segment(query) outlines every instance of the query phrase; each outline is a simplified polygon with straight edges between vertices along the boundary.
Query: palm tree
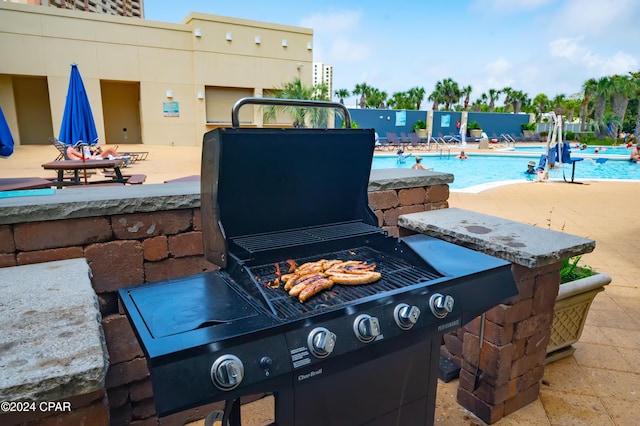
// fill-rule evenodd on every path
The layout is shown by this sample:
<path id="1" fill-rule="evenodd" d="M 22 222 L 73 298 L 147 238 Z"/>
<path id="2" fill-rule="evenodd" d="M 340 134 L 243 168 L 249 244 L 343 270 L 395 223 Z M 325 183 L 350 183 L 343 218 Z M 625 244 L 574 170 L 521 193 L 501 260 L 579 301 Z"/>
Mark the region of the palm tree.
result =
<path id="1" fill-rule="evenodd" d="M 358 102 L 361 109 L 366 106 L 366 99 L 371 89 L 371 88 L 366 82 L 362 82 L 364 83 L 357 84 L 352 92 L 352 94 L 356 96 L 360 95 L 360 99 L 356 101 L 356 107 L 358 107 Z"/>
<path id="2" fill-rule="evenodd" d="M 511 94 L 514 90 L 510 87 L 506 87 L 499 91 L 506 95 L 504 101 L 504 112 L 508 112 L 512 104 L 512 99 Z"/>
<path id="3" fill-rule="evenodd" d="M 527 106 L 529 102 L 529 99 L 526 93 L 518 90 L 512 90 L 510 94 L 511 102 L 514 108 L 514 114 L 519 114 L 523 106 Z"/>
<path id="4" fill-rule="evenodd" d="M 394 92 L 391 97 L 388 101 L 388 106 L 397 109 L 413 109 L 414 105 L 414 100 L 410 96 L 408 92 Z"/>
<path id="5" fill-rule="evenodd" d="M 371 87 L 367 95 L 366 102 L 366 106 L 369 108 L 376 108 L 385 109 L 385 103 L 387 102 L 388 94 L 385 92 L 373 87 Z"/>
<path id="6" fill-rule="evenodd" d="M 635 84 L 628 76 L 613 75 L 610 80 L 611 81 L 612 99 L 612 110 L 614 115 L 619 118 L 620 123 L 624 122 L 626 112 L 630 96 L 634 95 L 635 89 Z M 619 126 L 618 124 L 612 122 L 611 131 L 614 138 L 617 138 Z"/>
<path id="7" fill-rule="evenodd" d="M 264 116 L 268 120 L 274 120 L 279 110 L 293 118 L 293 127 L 306 127 L 308 120 L 313 127 L 318 127 L 325 126 L 328 121 L 328 108 L 313 108 L 289 106 L 271 106 L 265 110 Z M 310 87 L 303 84 L 300 78 L 296 77 L 290 82 L 284 84 L 281 88 L 273 89 L 274 97 L 282 99 L 319 100 L 324 100 L 328 99 L 328 90 L 326 84 L 321 84 L 314 87 Z"/>
<path id="8" fill-rule="evenodd" d="M 537 107 L 538 116 L 537 120 L 540 121 L 543 113 L 544 113 L 546 108 L 549 103 L 549 98 L 543 93 L 538 94 L 534 97 L 533 102 Z"/>
<path id="9" fill-rule="evenodd" d="M 495 103 L 500 95 L 501 91 L 494 89 L 490 89 L 489 92 L 489 112 L 494 112 L 495 104 Z"/>
<path id="10" fill-rule="evenodd" d="M 436 83 L 436 89 L 437 91 L 440 84 L 440 91 L 444 98 L 445 110 L 450 110 L 450 106 L 458 102 L 461 96 L 461 92 L 459 86 L 457 82 L 450 78 L 447 78 L 441 81 Z"/>
<path id="11" fill-rule="evenodd" d="M 334 95 L 338 97 L 339 98 L 339 102 L 344 105 L 344 98 L 345 98 L 351 95 L 351 93 L 349 90 L 345 89 L 338 89 L 334 91 Z"/>
<path id="12" fill-rule="evenodd" d="M 597 131 L 596 135 L 598 139 L 602 139 L 604 137 L 606 125 L 603 128 L 602 122 L 605 111 L 607 100 L 611 94 L 611 82 L 609 78 L 605 76 L 597 80 L 595 90 L 596 100 L 595 104 L 594 119 Z"/>
<path id="13" fill-rule="evenodd" d="M 636 99 L 640 93 L 640 71 L 636 72 L 630 72 L 635 88 Z M 640 137 L 640 107 L 638 107 L 638 114 L 636 120 L 635 130 L 634 132 L 636 136 L 636 137 Z"/>
<path id="14" fill-rule="evenodd" d="M 407 91 L 408 96 L 411 101 L 415 106 L 415 109 L 418 110 L 420 109 L 422 101 L 424 98 L 425 93 L 425 89 L 422 87 L 413 87 Z"/>
<path id="15" fill-rule="evenodd" d="M 584 83 L 582 87 L 582 103 L 580 109 L 580 116 L 581 126 L 580 128 L 583 133 L 586 129 L 587 119 L 590 115 L 589 110 L 589 105 L 591 96 L 595 93 L 597 83 L 595 79 L 591 78 Z"/>
<path id="16" fill-rule="evenodd" d="M 470 100 L 470 95 L 472 92 L 472 86 L 469 85 L 462 88 L 461 92 L 461 96 L 464 96 L 464 110 L 467 111 L 468 109 L 469 104 Z"/>
<path id="17" fill-rule="evenodd" d="M 559 115 L 564 115 L 566 110 L 565 106 L 564 105 L 566 97 L 566 95 L 562 94 L 557 94 L 553 99 L 551 102 L 552 105 L 556 114 Z"/>
<path id="18" fill-rule="evenodd" d="M 437 111 L 439 107 L 440 104 L 445 102 L 445 97 L 442 91 L 442 86 L 441 88 L 440 82 L 438 82 L 433 92 L 428 96 L 427 100 L 431 101 L 433 102 L 432 109 L 433 111 Z"/>

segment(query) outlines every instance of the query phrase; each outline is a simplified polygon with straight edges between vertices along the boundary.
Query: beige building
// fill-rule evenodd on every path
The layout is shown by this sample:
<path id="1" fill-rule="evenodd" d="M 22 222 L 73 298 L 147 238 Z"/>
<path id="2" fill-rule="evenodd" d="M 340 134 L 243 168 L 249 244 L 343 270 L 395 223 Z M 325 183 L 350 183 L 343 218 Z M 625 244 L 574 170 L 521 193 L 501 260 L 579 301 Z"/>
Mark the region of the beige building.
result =
<path id="1" fill-rule="evenodd" d="M 309 29 L 196 13 L 189 14 L 180 25 L 124 17 L 12 3 L 0 2 L 0 103 L 17 144 L 46 144 L 49 137 L 59 135 L 70 73 L 70 64 L 77 63 L 92 107 L 100 142 L 111 144 L 144 143 L 158 145 L 199 146 L 204 133 L 216 127 L 230 125 L 232 106 L 238 98 L 249 96 L 268 96 L 270 91 L 298 76 L 307 86 L 312 84 L 308 70 L 312 67 L 313 30 Z M 241 125 L 262 125 L 260 107 L 246 106 L 240 112 Z"/>

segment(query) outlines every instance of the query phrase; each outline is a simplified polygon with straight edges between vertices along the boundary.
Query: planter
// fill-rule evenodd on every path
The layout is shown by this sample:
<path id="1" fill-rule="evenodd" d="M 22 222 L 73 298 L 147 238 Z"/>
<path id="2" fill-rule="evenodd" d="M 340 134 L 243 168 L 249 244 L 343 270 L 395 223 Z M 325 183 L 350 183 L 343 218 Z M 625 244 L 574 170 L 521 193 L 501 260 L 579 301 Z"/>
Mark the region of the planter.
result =
<path id="1" fill-rule="evenodd" d="M 483 129 L 472 129 L 470 130 L 469 130 L 471 137 L 478 138 L 481 136 L 482 130 Z"/>
<path id="2" fill-rule="evenodd" d="M 603 273 L 598 273 L 578 280 L 561 284 L 554 308 L 554 317 L 551 329 L 551 337 L 547 349 L 546 364 L 571 355 L 576 351 L 572 344 L 578 341 L 582 333 L 588 312 L 592 302 L 597 294 L 604 290 L 604 286 L 611 282 L 611 277 Z"/>
<path id="3" fill-rule="evenodd" d="M 533 138 L 535 135 L 535 131 L 529 130 L 523 130 L 523 137 L 526 138 Z"/>
<path id="4" fill-rule="evenodd" d="M 427 139 L 427 130 L 425 129 L 416 129 L 415 131 L 417 135 L 420 139 Z"/>

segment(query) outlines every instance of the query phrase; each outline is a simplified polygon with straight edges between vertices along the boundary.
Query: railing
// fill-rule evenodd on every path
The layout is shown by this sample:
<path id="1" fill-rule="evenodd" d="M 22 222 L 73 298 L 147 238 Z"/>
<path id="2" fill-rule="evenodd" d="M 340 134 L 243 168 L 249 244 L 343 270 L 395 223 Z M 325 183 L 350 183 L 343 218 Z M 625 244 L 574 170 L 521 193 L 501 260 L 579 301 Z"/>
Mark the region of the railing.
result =
<path id="1" fill-rule="evenodd" d="M 450 147 L 443 137 L 439 137 L 437 138 L 432 138 L 434 141 L 436 146 L 436 150 L 440 153 L 440 158 L 444 157 L 444 152 L 446 149 L 447 153 L 447 157 L 450 157 L 451 153 L 451 149 Z"/>
<path id="2" fill-rule="evenodd" d="M 511 135 L 502 133 L 500 136 L 500 138 L 504 140 L 504 141 L 507 145 L 507 147 L 512 146 L 515 148 L 516 141 Z"/>

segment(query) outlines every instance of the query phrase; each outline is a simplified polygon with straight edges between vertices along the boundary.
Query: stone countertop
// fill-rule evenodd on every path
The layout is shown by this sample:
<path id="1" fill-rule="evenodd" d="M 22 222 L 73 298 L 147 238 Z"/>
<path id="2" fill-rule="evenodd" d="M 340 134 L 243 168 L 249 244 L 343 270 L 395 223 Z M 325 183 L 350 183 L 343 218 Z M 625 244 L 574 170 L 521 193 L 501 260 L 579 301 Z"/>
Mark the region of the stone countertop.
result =
<path id="1" fill-rule="evenodd" d="M 398 225 L 405 228 L 463 246 L 529 268 L 534 268 L 552 264 L 562 260 L 593 251 L 595 247 L 595 241 L 568 234 L 457 208 L 449 208 L 438 210 L 402 215 L 398 219 Z"/>
<path id="2" fill-rule="evenodd" d="M 6 198 L 0 199 L 0 225 L 8 224 L 86 217 L 192 208 L 200 207 L 200 181 L 163 184 L 151 184 L 104 187 L 68 188 L 58 190 L 52 195 Z M 375 191 L 447 184 L 453 182 L 453 174 L 399 168 L 397 169 L 375 169 L 371 171 L 368 191 Z"/>
<path id="3" fill-rule="evenodd" d="M 59 400 L 93 392 L 103 388 L 108 364 L 108 356 L 101 324 L 101 318 L 97 298 L 91 286 L 89 267 L 85 259 L 71 259 L 60 261 L 4 268 L 0 269 L 0 401 L 34 401 L 38 402 Z"/>

